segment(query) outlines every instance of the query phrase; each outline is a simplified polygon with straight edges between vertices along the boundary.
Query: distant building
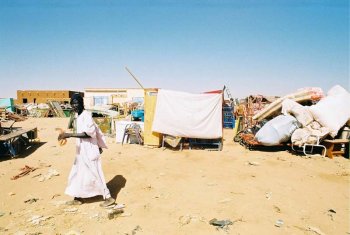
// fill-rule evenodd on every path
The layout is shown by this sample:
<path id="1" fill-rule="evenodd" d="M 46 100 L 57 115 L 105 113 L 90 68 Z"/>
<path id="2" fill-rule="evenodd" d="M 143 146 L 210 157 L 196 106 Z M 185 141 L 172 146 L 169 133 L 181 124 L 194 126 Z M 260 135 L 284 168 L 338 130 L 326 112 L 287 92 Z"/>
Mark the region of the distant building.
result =
<path id="1" fill-rule="evenodd" d="M 16 104 L 35 103 L 46 103 L 49 101 L 58 101 L 64 103 L 69 103 L 71 98 L 75 93 L 80 93 L 84 98 L 84 93 L 82 92 L 73 91 L 65 90 L 17 90 L 17 99 L 15 102 Z"/>
<path id="2" fill-rule="evenodd" d="M 108 105 L 112 104 L 119 105 L 125 103 L 130 103 L 134 102 L 139 103 L 143 103 L 144 97 L 144 89 L 140 88 L 86 88 L 84 95 L 84 102 L 86 107 L 89 107 L 103 105 Z"/>

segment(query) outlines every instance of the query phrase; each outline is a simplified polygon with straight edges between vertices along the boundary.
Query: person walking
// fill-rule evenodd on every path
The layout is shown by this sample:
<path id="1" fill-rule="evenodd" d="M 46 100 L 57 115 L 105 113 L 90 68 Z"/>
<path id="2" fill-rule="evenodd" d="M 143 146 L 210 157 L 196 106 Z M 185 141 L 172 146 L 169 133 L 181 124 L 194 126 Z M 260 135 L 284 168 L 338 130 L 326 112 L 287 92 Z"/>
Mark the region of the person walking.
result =
<path id="1" fill-rule="evenodd" d="M 69 138 L 76 138 L 76 155 L 75 160 L 69 175 L 67 188 L 66 188 L 65 193 L 75 198 L 71 201 L 68 201 L 67 204 L 72 205 L 79 205 L 83 203 L 83 199 L 100 195 L 102 195 L 104 200 L 100 205 L 102 207 L 106 207 L 115 203 L 115 201 L 111 196 L 109 189 L 107 187 L 102 169 L 101 158 L 102 148 L 107 148 L 103 135 L 101 131 L 94 121 L 90 112 L 86 111 L 84 107 L 83 97 L 79 94 L 74 94 L 71 99 L 71 104 L 72 108 L 75 113 L 75 120 L 73 124 L 76 130 L 75 133 L 71 133 L 61 132 L 58 137 L 59 141 Z"/>

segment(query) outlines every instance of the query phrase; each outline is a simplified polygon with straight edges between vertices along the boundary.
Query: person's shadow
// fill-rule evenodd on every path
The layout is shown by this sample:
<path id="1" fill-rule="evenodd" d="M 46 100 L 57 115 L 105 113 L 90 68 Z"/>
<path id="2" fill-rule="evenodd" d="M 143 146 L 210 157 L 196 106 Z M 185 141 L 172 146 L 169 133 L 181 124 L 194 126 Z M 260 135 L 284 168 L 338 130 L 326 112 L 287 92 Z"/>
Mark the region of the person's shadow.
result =
<path id="1" fill-rule="evenodd" d="M 121 175 L 116 175 L 107 183 L 107 187 L 110 191 L 111 195 L 112 198 L 116 199 L 118 195 L 122 188 L 124 188 L 126 184 L 126 179 Z"/>
<path id="2" fill-rule="evenodd" d="M 112 198 L 116 199 L 118 195 L 122 188 L 124 188 L 126 184 L 126 179 L 121 175 L 116 175 L 107 183 L 107 187 L 109 190 Z M 85 203 L 92 203 L 103 200 L 102 196 L 97 196 L 89 198 L 84 198 L 83 201 Z"/>

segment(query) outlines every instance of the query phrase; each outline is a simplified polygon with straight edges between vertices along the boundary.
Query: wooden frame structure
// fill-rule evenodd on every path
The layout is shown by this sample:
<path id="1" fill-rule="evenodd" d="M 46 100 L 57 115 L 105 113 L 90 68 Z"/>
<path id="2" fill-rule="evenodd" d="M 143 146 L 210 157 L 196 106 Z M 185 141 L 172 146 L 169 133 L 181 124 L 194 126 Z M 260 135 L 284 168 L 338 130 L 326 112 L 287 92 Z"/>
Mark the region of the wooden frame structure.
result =
<path id="1" fill-rule="evenodd" d="M 5 133 L 0 135 L 0 143 L 1 147 L 5 150 L 3 154 L 1 155 L 9 155 L 13 157 L 17 156 L 21 151 L 21 145 L 28 146 L 33 142 L 34 142 L 37 137 L 37 129 L 36 127 L 34 128 L 25 129 L 23 128 L 2 128 L 2 133 Z"/>

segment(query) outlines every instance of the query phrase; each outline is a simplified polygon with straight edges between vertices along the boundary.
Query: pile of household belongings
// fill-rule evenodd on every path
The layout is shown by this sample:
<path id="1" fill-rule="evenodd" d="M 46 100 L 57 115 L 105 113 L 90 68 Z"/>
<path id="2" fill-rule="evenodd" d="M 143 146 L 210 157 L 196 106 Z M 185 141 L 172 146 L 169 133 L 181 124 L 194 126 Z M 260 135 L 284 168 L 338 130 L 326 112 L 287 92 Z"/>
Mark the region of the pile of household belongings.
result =
<path id="1" fill-rule="evenodd" d="M 222 108 L 223 98 L 222 93 L 207 93 L 195 94 L 183 92 L 160 89 L 158 90 L 156 108 L 152 127 L 152 131 L 175 137 L 187 138 L 210 139 L 217 139 L 222 138 Z M 181 141 L 175 141 L 178 143 Z"/>
<path id="2" fill-rule="evenodd" d="M 60 104 L 60 102 L 56 101 L 48 101 L 48 103 L 38 103 L 40 104 L 33 103 L 29 103 L 18 105 L 15 107 L 18 113 L 19 112 L 22 116 L 39 117 L 66 117 L 65 113 L 64 113 L 63 109 L 71 109 L 70 105 L 68 104 Z"/>
<path id="3" fill-rule="evenodd" d="M 24 121 L 26 118 L 23 116 L 12 112 L 7 110 L 4 108 L 0 108 L 0 121 L 4 121 L 2 122 L 9 121 L 13 121 L 17 122 Z"/>
<path id="4" fill-rule="evenodd" d="M 301 147 L 305 144 L 315 144 L 321 139 L 328 137 L 332 138 L 336 137 L 340 129 L 350 121 L 350 93 L 341 86 L 337 85 L 328 90 L 326 97 L 320 88 L 308 88 L 300 90 L 296 93 L 285 96 L 278 99 L 266 107 L 252 118 L 262 123 L 266 119 L 270 119 L 254 134 L 254 138 L 249 135 L 243 133 L 244 138 L 246 138 L 248 142 L 253 141 L 253 144 L 265 146 L 276 146 L 290 141 L 293 145 Z M 305 106 L 298 104 L 308 100 L 312 100 L 314 104 L 310 106 Z"/>

